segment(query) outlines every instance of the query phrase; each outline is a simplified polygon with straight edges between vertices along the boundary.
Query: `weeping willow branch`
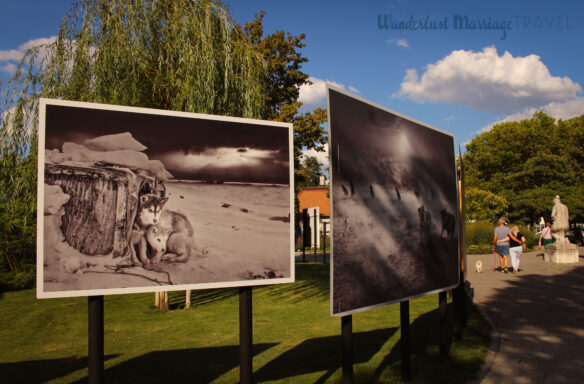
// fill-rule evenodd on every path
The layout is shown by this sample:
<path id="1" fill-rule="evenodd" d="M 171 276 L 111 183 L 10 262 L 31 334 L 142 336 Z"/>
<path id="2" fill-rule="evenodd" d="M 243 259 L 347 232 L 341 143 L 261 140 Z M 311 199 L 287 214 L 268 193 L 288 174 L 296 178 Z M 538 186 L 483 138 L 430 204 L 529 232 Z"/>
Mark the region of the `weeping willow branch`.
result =
<path id="1" fill-rule="evenodd" d="M 20 62 L 13 78 L 4 88 L 0 108 L 0 202 L 10 205 L 14 201 L 20 201 L 33 213 L 36 206 L 37 100 L 41 97 L 245 117 L 259 117 L 265 101 L 263 75 L 267 67 L 264 59 L 233 20 L 227 6 L 219 0 L 82 0 L 73 4 L 60 26 L 57 37 L 53 41 L 28 50 Z"/>

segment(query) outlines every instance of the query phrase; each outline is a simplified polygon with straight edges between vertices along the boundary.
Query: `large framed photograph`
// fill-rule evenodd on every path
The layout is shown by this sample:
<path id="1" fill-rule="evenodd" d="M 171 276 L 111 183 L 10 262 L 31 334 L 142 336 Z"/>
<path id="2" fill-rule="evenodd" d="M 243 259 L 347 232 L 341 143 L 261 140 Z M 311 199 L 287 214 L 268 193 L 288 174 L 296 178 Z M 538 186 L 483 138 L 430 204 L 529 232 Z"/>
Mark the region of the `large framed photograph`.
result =
<path id="1" fill-rule="evenodd" d="M 294 282 L 294 230 L 292 125 L 287 123 L 46 99 L 39 101 L 39 126 L 37 266 L 37 298 L 63 297 L 276 284 Z"/>
<path id="2" fill-rule="evenodd" d="M 331 249 L 331 315 L 342 316 L 436 292 L 454 288 L 459 281 L 458 214 L 457 181 L 453 135 L 380 106 L 330 85 L 327 89 L 328 99 L 330 154 L 332 241 Z"/>

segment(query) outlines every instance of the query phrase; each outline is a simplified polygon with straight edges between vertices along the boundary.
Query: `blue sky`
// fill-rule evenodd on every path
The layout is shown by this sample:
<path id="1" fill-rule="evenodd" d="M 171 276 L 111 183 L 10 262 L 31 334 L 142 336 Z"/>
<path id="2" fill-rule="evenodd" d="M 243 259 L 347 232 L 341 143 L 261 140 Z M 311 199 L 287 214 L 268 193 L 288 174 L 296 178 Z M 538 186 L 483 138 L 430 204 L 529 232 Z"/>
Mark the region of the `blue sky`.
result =
<path id="1" fill-rule="evenodd" d="M 314 85 L 301 88 L 301 99 L 305 104 L 305 110 L 325 106 L 323 82 L 331 82 L 374 102 L 454 134 L 457 144 L 464 144 L 496 122 L 530 117 L 534 111 L 542 109 L 555 117 L 564 119 L 584 114 L 584 98 L 581 93 L 584 76 L 582 40 L 584 28 L 584 3 L 572 1 L 502 1 L 498 0 L 480 1 L 382 0 L 358 1 L 287 1 L 249 0 L 245 1 L 227 1 L 237 22 L 241 24 L 252 19 L 261 10 L 266 11 L 264 25 L 266 34 L 282 29 L 295 35 L 304 33 L 306 46 L 301 53 L 310 60 L 302 69 L 311 76 Z M 49 38 L 57 34 L 60 22 L 69 7 L 69 1 L 45 0 L 3 0 L 0 5 L 0 81 L 6 80 L 23 49 L 38 39 Z M 472 29 L 479 24 L 487 26 L 487 30 Z"/>

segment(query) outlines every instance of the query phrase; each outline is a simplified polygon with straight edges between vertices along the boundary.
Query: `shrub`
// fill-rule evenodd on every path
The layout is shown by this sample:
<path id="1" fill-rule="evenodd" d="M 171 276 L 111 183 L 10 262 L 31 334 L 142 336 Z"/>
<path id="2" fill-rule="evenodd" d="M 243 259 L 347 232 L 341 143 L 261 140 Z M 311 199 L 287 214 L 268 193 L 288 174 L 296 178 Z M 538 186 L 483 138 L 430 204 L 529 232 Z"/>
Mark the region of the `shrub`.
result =
<path id="1" fill-rule="evenodd" d="M 526 244 L 528 248 L 533 248 L 538 246 L 539 237 L 532 231 L 526 228 L 528 227 L 522 225 L 518 225 L 520 231 L 524 236 L 526 239 Z"/>
<path id="2" fill-rule="evenodd" d="M 35 280 L 36 278 L 34 265 L 26 265 L 21 272 L 12 272 L 4 268 L 0 268 L 0 292 L 11 291 L 33 288 L 35 285 Z"/>
<path id="3" fill-rule="evenodd" d="M 482 254 L 491 253 L 492 249 L 490 245 L 481 244 L 479 245 L 468 245 L 466 249 L 466 253 L 469 254 Z"/>
<path id="4" fill-rule="evenodd" d="M 466 223 L 465 227 L 466 233 L 466 243 L 467 247 L 471 245 L 486 245 L 490 247 L 492 243 L 494 227 L 493 224 L 486 222 L 475 222 L 473 223 Z"/>

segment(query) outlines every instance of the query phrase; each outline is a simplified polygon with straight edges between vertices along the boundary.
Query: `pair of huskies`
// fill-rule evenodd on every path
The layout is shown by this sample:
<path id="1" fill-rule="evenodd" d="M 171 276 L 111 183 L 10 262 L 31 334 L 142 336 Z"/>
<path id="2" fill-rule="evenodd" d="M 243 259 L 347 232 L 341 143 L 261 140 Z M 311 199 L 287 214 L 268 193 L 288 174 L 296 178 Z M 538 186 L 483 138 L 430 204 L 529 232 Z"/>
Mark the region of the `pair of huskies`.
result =
<path id="1" fill-rule="evenodd" d="M 169 197 L 160 197 L 154 194 L 140 195 L 138 209 L 130 237 L 130 253 L 132 265 L 139 267 L 144 267 L 164 261 L 173 262 L 185 262 L 192 256 L 197 254 L 202 255 L 207 252 L 200 249 L 195 242 L 193 228 L 186 217 L 182 213 L 162 209 Z"/>

